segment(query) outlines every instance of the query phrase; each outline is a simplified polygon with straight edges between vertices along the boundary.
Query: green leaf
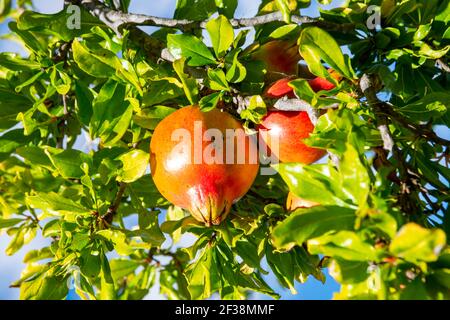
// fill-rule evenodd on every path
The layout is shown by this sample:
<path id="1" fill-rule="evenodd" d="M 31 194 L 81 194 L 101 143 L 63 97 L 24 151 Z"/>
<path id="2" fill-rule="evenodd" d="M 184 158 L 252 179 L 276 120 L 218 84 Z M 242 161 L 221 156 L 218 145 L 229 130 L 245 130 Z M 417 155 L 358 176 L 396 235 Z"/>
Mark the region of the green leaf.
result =
<path id="1" fill-rule="evenodd" d="M 43 273 L 36 278 L 22 283 L 20 289 L 20 300 L 62 300 L 67 296 L 68 292 L 68 287 L 66 283 L 67 279 L 63 277 L 50 274 L 48 273 Z"/>
<path id="2" fill-rule="evenodd" d="M 419 41 L 425 38 L 431 30 L 432 26 L 431 24 L 426 24 L 428 25 L 420 25 L 417 29 L 414 35 L 414 41 Z"/>
<path id="3" fill-rule="evenodd" d="M 249 29 L 242 29 L 244 30 L 240 30 L 233 42 L 233 47 L 237 49 L 237 48 L 242 47 L 245 43 L 247 39 L 247 36 L 250 31 Z"/>
<path id="4" fill-rule="evenodd" d="M 420 48 L 419 53 L 418 51 L 417 55 L 430 59 L 439 59 L 446 55 L 450 49 L 450 45 L 447 46 L 441 49 L 435 50 L 431 48 L 428 44 L 424 43 L 423 43 Z"/>
<path id="5" fill-rule="evenodd" d="M 17 27 L 17 23 L 15 22 L 10 22 L 8 25 L 9 29 L 15 33 L 18 37 L 30 51 L 37 53 L 40 52 L 46 52 L 47 48 L 47 43 L 40 37 L 34 32 L 21 30 Z"/>
<path id="6" fill-rule="evenodd" d="M 367 229 L 376 230 L 385 234 L 390 238 L 394 238 L 397 231 L 397 222 L 395 218 L 391 215 L 389 213 L 377 211 L 371 211 L 368 216 L 368 220 L 364 221 L 364 225 Z"/>
<path id="7" fill-rule="evenodd" d="M 75 84 L 76 106 L 75 104 L 76 111 L 78 118 L 82 124 L 88 126 L 93 113 L 92 103 L 94 99 L 92 91 L 88 87 L 88 85 L 83 83 L 80 81 L 76 81 Z"/>
<path id="8" fill-rule="evenodd" d="M 212 70 L 214 69 L 209 69 L 208 72 L 209 82 L 208 80 L 209 87 L 213 90 L 217 90 L 230 91 L 230 88 L 227 81 L 225 74 L 222 69 L 218 69 Z"/>
<path id="9" fill-rule="evenodd" d="M 223 96 L 223 92 L 216 92 L 204 97 L 199 101 L 199 104 L 200 108 L 203 112 L 207 112 L 213 110 L 218 104 L 221 100 Z"/>
<path id="10" fill-rule="evenodd" d="M 446 244 L 446 235 L 442 230 L 438 229 L 430 230 L 431 229 L 426 229 L 414 223 L 409 223 L 402 227 L 391 243 L 389 248 L 391 253 L 398 257 L 399 257 L 413 263 L 426 262 L 431 262 L 437 260 L 440 252 Z"/>
<path id="11" fill-rule="evenodd" d="M 4 19 L 4 18 L 8 16 L 12 8 L 12 0 L 1 0 L 0 3 L 0 21 L 1 23 Z"/>
<path id="12" fill-rule="evenodd" d="M 307 240 L 321 236 L 331 232 L 346 230 L 352 230 L 354 226 L 356 217 L 354 210 L 335 206 L 320 206 L 312 208 L 297 210 L 286 219 L 275 227 L 272 234 L 272 238 L 275 246 L 280 249 L 288 249 L 295 245 L 300 245 Z"/>
<path id="13" fill-rule="evenodd" d="M 298 281 L 302 282 L 302 283 L 306 282 L 308 276 L 312 274 L 315 278 L 325 284 L 325 276 L 321 270 L 320 263 L 321 259 L 316 255 L 310 255 L 304 247 L 296 247 L 291 251 L 292 255 L 296 262 L 298 268 L 297 275 Z"/>
<path id="14" fill-rule="evenodd" d="M 111 271 L 109 263 L 107 258 L 105 254 L 101 254 L 100 258 L 101 264 L 101 278 L 100 276 L 101 281 L 100 298 L 102 300 L 112 300 L 116 299 L 116 296 L 114 280 L 111 274 Z"/>
<path id="15" fill-rule="evenodd" d="M 80 151 L 72 149 L 64 150 L 60 150 L 56 149 L 52 151 L 46 150 L 46 153 L 53 165 L 57 170 L 62 177 L 67 179 L 71 179 L 80 178 L 85 174 L 81 168 L 81 166 L 85 163 L 91 166 L 92 164 L 92 158 L 88 155 Z"/>
<path id="16" fill-rule="evenodd" d="M 162 120 L 170 114 L 176 111 L 177 109 L 161 105 L 159 105 L 149 108 L 141 109 L 138 113 L 133 116 L 133 121 L 140 126 L 147 129 L 154 130 L 160 121 Z"/>
<path id="17" fill-rule="evenodd" d="M 46 14 L 30 11 L 24 11 L 17 21 L 17 25 L 20 30 L 32 30 L 41 32 L 52 35 L 67 42 L 90 31 L 93 26 L 104 27 L 102 22 L 89 13 L 82 7 L 78 7 L 80 10 L 80 14 L 77 18 L 76 13 L 63 10 L 54 14 Z M 74 22 L 76 17 L 79 22 L 79 26 L 74 23 L 74 27 L 70 27 L 70 23 Z"/>
<path id="18" fill-rule="evenodd" d="M 287 184 L 292 192 L 299 197 L 307 200 L 323 204 L 324 205 L 336 205 L 344 207 L 352 207 L 343 200 L 347 198 L 347 195 L 343 193 L 339 174 L 333 166 L 329 165 L 315 164 L 317 165 L 306 165 L 294 163 L 282 163 L 277 165 L 273 165 L 274 169 L 278 171 L 283 179 Z"/>
<path id="19" fill-rule="evenodd" d="M 81 255 L 80 264 L 80 269 L 83 275 L 89 278 L 97 278 L 101 270 L 101 258 L 98 252 L 91 252 L 91 250 L 83 250 Z"/>
<path id="20" fill-rule="evenodd" d="M 9 53 L 3 52 L 5 53 L 0 53 L 0 66 L 2 66 L 10 70 L 15 71 L 30 71 L 40 69 L 40 66 L 41 67 L 39 63 L 35 61 L 22 59 L 19 55 L 13 53 Z"/>
<path id="21" fill-rule="evenodd" d="M 322 254 L 327 256 L 340 258 L 349 261 L 376 261 L 377 259 L 376 253 L 374 247 L 361 239 L 359 235 L 350 231 L 341 231 L 332 235 L 326 235 L 321 237 L 308 240 L 307 244 L 308 246 L 308 251 L 313 254 Z"/>
<path id="22" fill-rule="evenodd" d="M 161 231 L 167 233 L 171 235 L 174 244 L 179 242 L 181 238 L 182 234 L 182 232 L 181 228 L 185 217 L 185 213 L 183 209 L 179 207 L 173 206 L 171 206 L 167 209 L 166 220 L 161 226 Z M 171 224 L 171 223 L 175 226 L 169 230 L 163 230 L 164 223 L 165 224 Z"/>
<path id="23" fill-rule="evenodd" d="M 139 232 L 129 231 L 124 229 L 118 230 L 105 229 L 97 232 L 96 235 L 103 240 L 109 240 L 113 245 L 115 250 L 119 255 L 124 256 L 132 255 L 135 251 L 141 249 L 146 250 L 150 249 L 152 244 L 134 240 L 135 237 L 140 237 Z"/>
<path id="24" fill-rule="evenodd" d="M 341 161 L 340 162 L 339 171 L 342 176 L 342 189 L 347 195 L 351 196 L 352 201 L 356 204 L 364 205 L 365 204 L 370 191 L 370 178 L 366 168 L 361 162 L 360 157 L 356 149 L 351 145 L 347 143 L 347 149 L 344 153 Z"/>
<path id="25" fill-rule="evenodd" d="M 269 36 L 270 38 L 279 39 L 287 37 L 291 35 L 291 34 L 295 34 L 299 32 L 300 28 L 300 26 L 296 24 L 287 24 L 289 25 L 284 25 L 274 30 Z"/>
<path id="26" fill-rule="evenodd" d="M 32 107 L 32 103 L 29 99 L 24 96 L 19 94 L 12 89 L 11 88 L 0 85 L 0 130 L 9 128 L 17 123 L 16 119 L 18 114 L 27 110 Z"/>
<path id="27" fill-rule="evenodd" d="M 108 136 L 112 129 L 113 124 L 116 123 L 127 110 L 129 106 L 129 102 L 125 101 L 126 87 L 119 82 L 109 79 L 102 87 L 99 93 L 93 102 L 93 112 L 91 120 L 90 133 L 91 137 Z"/>
<path id="28" fill-rule="evenodd" d="M 77 40 L 75 40 L 72 45 L 73 58 L 80 68 L 82 70 L 88 74 L 98 78 L 109 78 L 115 74 L 115 68 L 118 59 L 111 51 L 104 49 L 94 52 L 88 49 L 85 45 L 81 43 Z"/>
<path id="29" fill-rule="evenodd" d="M 219 12 L 220 13 L 231 19 L 233 17 L 238 5 L 238 0 L 215 0 L 215 2 Z"/>
<path id="30" fill-rule="evenodd" d="M 298 41 L 300 53 L 308 65 L 309 69 L 316 75 L 325 78 L 330 78 L 328 71 L 321 65 L 321 59 L 327 63 L 336 71 L 340 74 L 349 79 L 354 79 L 356 78 L 348 59 L 345 58 L 339 46 L 333 38 L 325 31 L 317 27 L 306 27 L 302 32 Z"/>
<path id="31" fill-rule="evenodd" d="M 44 247 L 44 248 L 37 250 L 32 250 L 30 251 L 24 256 L 23 261 L 25 263 L 30 263 L 40 261 L 40 260 L 52 258 L 54 255 L 50 248 L 48 247 Z"/>
<path id="32" fill-rule="evenodd" d="M 71 213 L 87 213 L 91 210 L 77 203 L 72 200 L 67 198 L 62 195 L 52 192 L 49 193 L 37 193 L 37 195 L 29 196 L 26 197 L 26 202 L 32 207 L 38 209 Z"/>
<path id="33" fill-rule="evenodd" d="M 287 24 L 291 23 L 291 14 L 289 6 L 289 0 L 275 0 L 276 5 L 281 12 L 282 13 L 284 22 L 288 23 Z"/>
<path id="34" fill-rule="evenodd" d="M 18 147 L 27 143 L 31 140 L 31 136 L 25 136 L 22 129 L 17 129 L 9 131 L 1 136 L 0 137 L 0 153 L 10 153 L 15 151 L 17 147 Z"/>
<path id="35" fill-rule="evenodd" d="M 144 208 L 159 207 L 166 207 L 170 204 L 161 195 L 156 187 L 150 174 L 146 174 L 139 179 L 135 181 L 128 185 L 128 188 L 132 190 L 132 192 L 136 194 L 137 197 L 142 200 Z"/>
<path id="36" fill-rule="evenodd" d="M 120 181 L 122 181 L 126 183 L 130 183 L 135 181 L 144 175 L 146 171 L 149 164 L 149 154 L 139 149 L 135 149 L 128 152 L 118 157 L 118 159 L 123 163 L 123 167 L 120 173 L 119 177 Z"/>
<path id="37" fill-rule="evenodd" d="M 257 246 L 253 243 L 249 241 L 237 241 L 235 246 L 236 252 L 243 260 L 244 263 L 250 267 L 256 269 L 260 270 L 264 273 L 267 274 L 267 272 L 266 272 L 262 269 L 260 264 L 261 258 L 258 254 L 258 250 Z"/>
<path id="38" fill-rule="evenodd" d="M 38 147 L 32 146 L 28 146 L 26 147 L 22 147 L 17 149 L 16 152 L 17 154 L 25 159 L 30 163 L 37 166 L 40 166 L 53 170 L 53 165 L 48 156 L 44 150 Z"/>
<path id="39" fill-rule="evenodd" d="M 196 80 L 192 77 L 188 75 L 184 72 L 185 63 L 185 59 L 181 58 L 173 63 L 173 66 L 183 85 L 183 89 L 185 93 L 186 96 L 191 104 L 196 104 L 198 100 L 198 95 L 199 91 Z"/>
<path id="40" fill-rule="evenodd" d="M 44 75 L 44 71 L 41 70 L 33 75 L 34 76 L 29 77 L 27 80 L 16 86 L 15 91 L 17 92 L 21 92 L 23 88 L 25 88 L 31 85 L 37 81 L 40 77 Z"/>
<path id="41" fill-rule="evenodd" d="M 368 270 L 369 266 L 366 261 L 347 261 L 337 258 L 333 258 L 329 266 L 329 271 L 331 276 L 337 281 L 342 284 L 354 284 L 359 283 L 367 279 L 369 275 Z"/>
<path id="42" fill-rule="evenodd" d="M 238 59 L 239 53 L 240 53 L 240 49 L 229 53 L 226 57 L 226 65 L 227 69 L 226 78 L 227 81 L 233 83 L 238 83 L 243 81 L 247 76 L 247 70 Z"/>
<path id="43" fill-rule="evenodd" d="M 139 262 L 133 260 L 125 259 L 114 259 L 110 261 L 111 274 L 115 282 L 127 277 L 128 275 L 133 274 L 140 265 Z"/>
<path id="44" fill-rule="evenodd" d="M 428 121 L 440 118 L 445 115 L 448 111 L 448 107 L 450 104 L 450 95 L 446 92 L 430 92 L 425 96 L 414 102 L 408 104 L 398 109 L 401 113 L 407 116 L 416 121 Z"/>
<path id="45" fill-rule="evenodd" d="M 126 108 L 122 115 L 116 118 L 112 121 L 110 129 L 109 129 L 102 133 L 101 138 L 104 145 L 108 147 L 112 147 L 121 140 L 126 133 L 130 125 L 132 119 L 133 113 L 133 106 L 131 100 L 125 103 Z M 135 103 L 139 103 L 136 100 Z"/>
<path id="46" fill-rule="evenodd" d="M 0 218 L 0 229 L 8 228 L 14 226 L 19 223 L 25 221 L 22 219 L 18 218 L 8 219 L 4 219 Z"/>
<path id="47" fill-rule="evenodd" d="M 159 226 L 158 215 L 160 210 L 148 210 L 143 206 L 143 202 L 139 199 L 133 189 L 134 188 L 130 188 L 131 203 L 138 213 L 139 225 L 140 229 L 134 230 L 130 232 L 126 232 L 128 237 L 140 237 L 144 242 L 155 246 L 159 246 L 165 241 L 165 237 L 162 232 Z"/>
<path id="48" fill-rule="evenodd" d="M 144 92 L 143 101 L 144 106 L 150 106 L 164 102 L 173 99 L 177 98 L 183 95 L 183 91 L 182 86 L 178 80 L 174 78 L 169 78 L 150 82 L 149 89 Z"/>
<path id="49" fill-rule="evenodd" d="M 217 58 L 220 58 L 225 55 L 225 54 L 232 44 L 234 39 L 234 30 L 232 26 L 226 17 L 219 15 L 218 17 L 207 22 L 206 29 L 210 36 L 213 47 L 215 53 Z"/>
<path id="50" fill-rule="evenodd" d="M 217 9 L 215 0 L 178 0 L 176 6 L 175 12 L 174 14 L 174 18 L 179 19 L 204 20 L 210 17 Z"/>
<path id="51" fill-rule="evenodd" d="M 44 227 L 43 226 L 42 235 L 45 237 L 57 236 L 60 233 L 61 229 L 60 220 L 56 219 L 53 219 L 46 223 Z"/>
<path id="52" fill-rule="evenodd" d="M 294 262 L 290 253 L 278 253 L 274 252 L 270 246 L 267 246 L 265 251 L 266 255 L 267 262 L 277 278 L 284 287 L 289 288 L 292 294 L 298 294 L 295 288 L 294 277 Z"/>
<path id="53" fill-rule="evenodd" d="M 18 228 L 14 230 L 14 235 L 12 239 L 9 243 L 5 251 L 6 255 L 10 256 L 13 255 L 22 248 L 25 243 L 25 237 L 28 231 L 28 229 L 25 224 L 21 224 Z"/>
<path id="54" fill-rule="evenodd" d="M 252 122 L 257 124 L 261 122 L 264 117 L 267 113 L 267 107 L 264 101 L 261 96 L 257 95 L 259 96 L 252 96 L 250 99 L 248 107 L 244 110 L 242 111 L 240 115 L 242 119 L 248 120 Z"/>
<path id="55" fill-rule="evenodd" d="M 216 64 L 216 60 L 208 48 L 201 40 L 196 37 L 191 35 L 181 34 L 169 34 L 167 37 L 167 45 L 170 52 L 175 59 L 178 60 L 182 58 L 186 58 L 188 65 L 194 67 L 208 65 L 212 64 Z"/>
<path id="56" fill-rule="evenodd" d="M 202 254 L 190 268 L 188 277 L 189 283 L 188 289 L 190 293 L 192 299 L 205 299 L 210 297 L 213 293 L 221 288 L 221 276 L 217 270 L 216 255 L 216 250 L 212 249 L 205 249 Z"/>

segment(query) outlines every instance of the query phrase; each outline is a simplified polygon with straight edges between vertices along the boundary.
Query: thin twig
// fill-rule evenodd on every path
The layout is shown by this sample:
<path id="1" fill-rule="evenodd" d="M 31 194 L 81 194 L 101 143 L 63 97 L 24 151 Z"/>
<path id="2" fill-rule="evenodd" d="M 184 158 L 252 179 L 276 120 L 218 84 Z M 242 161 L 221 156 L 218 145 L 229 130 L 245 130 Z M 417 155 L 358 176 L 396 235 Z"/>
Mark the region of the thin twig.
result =
<path id="1" fill-rule="evenodd" d="M 58 127 L 60 131 L 59 133 L 59 137 L 57 139 L 56 147 L 62 150 L 65 136 L 65 130 L 67 117 L 68 113 L 67 101 L 67 97 L 64 93 L 62 96 L 63 108 L 63 116 L 60 120 Z"/>

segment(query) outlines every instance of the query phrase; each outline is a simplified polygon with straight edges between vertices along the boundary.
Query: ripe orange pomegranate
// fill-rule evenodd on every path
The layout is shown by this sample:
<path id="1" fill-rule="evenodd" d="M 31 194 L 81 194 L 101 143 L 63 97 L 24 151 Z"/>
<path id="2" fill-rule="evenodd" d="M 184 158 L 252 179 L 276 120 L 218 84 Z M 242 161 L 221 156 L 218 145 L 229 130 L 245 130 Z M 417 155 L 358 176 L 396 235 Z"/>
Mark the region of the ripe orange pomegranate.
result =
<path id="1" fill-rule="evenodd" d="M 298 62 L 301 58 L 299 52 L 298 47 L 295 41 L 279 40 L 273 40 L 262 45 L 253 55 L 253 59 L 258 60 L 264 61 L 267 66 L 267 73 L 282 73 L 288 75 L 297 75 Z"/>
<path id="2" fill-rule="evenodd" d="M 300 208 L 309 208 L 320 205 L 320 204 L 315 202 L 306 200 L 301 198 L 297 196 L 294 193 L 290 192 L 289 193 L 287 198 L 286 207 L 289 211 L 293 211 Z"/>
<path id="3" fill-rule="evenodd" d="M 295 162 L 309 164 L 321 159 L 325 154 L 325 150 L 309 147 L 303 143 L 303 139 L 308 138 L 313 131 L 314 127 L 307 113 L 302 111 L 295 112 L 289 111 L 269 111 L 257 128 L 260 132 L 260 137 L 265 143 L 274 156 L 278 158 L 280 162 Z M 280 98 L 284 96 L 293 97 L 293 89 L 287 85 L 292 80 L 287 78 L 276 81 L 267 91 L 266 96 L 270 98 Z M 278 141 L 278 146 L 273 145 Z"/>
<path id="4" fill-rule="evenodd" d="M 258 128 L 260 132 L 260 136 L 274 156 L 278 158 L 280 162 L 289 162 L 309 164 L 321 159 L 325 154 L 325 150 L 310 147 L 304 144 L 303 139 L 308 138 L 313 131 L 314 127 L 307 113 L 302 111 L 269 111 L 262 121 Z M 274 146 L 277 140 L 278 148 Z"/>
<path id="5" fill-rule="evenodd" d="M 161 121 L 156 128 L 151 139 L 150 150 L 150 157 L 151 173 L 156 186 L 162 195 L 169 201 L 178 206 L 189 210 L 193 217 L 207 225 L 219 225 L 227 216 L 233 203 L 245 194 L 251 186 L 257 174 L 259 167 L 257 159 L 256 143 L 244 133 L 242 125 L 230 115 L 215 109 L 206 113 L 202 112 L 198 106 L 188 106 L 178 110 Z M 229 142 L 235 144 L 231 146 L 231 155 L 225 151 L 230 146 Z M 237 129 L 242 135 L 228 135 L 237 133 Z"/>

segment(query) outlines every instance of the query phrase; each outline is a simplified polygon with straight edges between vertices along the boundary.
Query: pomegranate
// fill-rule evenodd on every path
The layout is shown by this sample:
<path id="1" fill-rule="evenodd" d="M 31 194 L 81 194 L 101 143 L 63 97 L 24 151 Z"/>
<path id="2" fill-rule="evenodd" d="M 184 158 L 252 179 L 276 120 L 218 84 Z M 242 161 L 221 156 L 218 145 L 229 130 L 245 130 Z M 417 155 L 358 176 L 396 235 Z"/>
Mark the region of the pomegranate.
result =
<path id="1" fill-rule="evenodd" d="M 189 211 L 193 217 L 209 226 L 218 225 L 225 219 L 229 212 L 232 204 L 248 191 L 256 177 L 259 168 L 256 143 L 244 133 L 242 125 L 229 114 L 216 109 L 209 112 L 202 112 L 198 106 L 188 106 L 178 110 L 161 121 L 156 128 L 151 139 L 150 150 L 150 157 L 151 173 L 156 186 L 162 195 L 170 202 Z"/>

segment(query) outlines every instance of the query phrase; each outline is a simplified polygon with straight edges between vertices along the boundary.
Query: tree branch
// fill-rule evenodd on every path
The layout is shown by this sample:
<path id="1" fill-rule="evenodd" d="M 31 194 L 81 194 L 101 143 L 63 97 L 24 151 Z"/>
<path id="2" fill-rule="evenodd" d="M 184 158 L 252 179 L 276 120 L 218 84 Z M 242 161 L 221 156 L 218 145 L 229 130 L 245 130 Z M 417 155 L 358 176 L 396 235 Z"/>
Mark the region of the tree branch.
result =
<path id="1" fill-rule="evenodd" d="M 450 67 L 441 59 L 437 59 L 436 62 L 441 69 L 448 73 L 450 73 Z"/>
<path id="2" fill-rule="evenodd" d="M 377 98 L 376 93 L 375 85 L 376 80 L 374 77 L 364 74 L 360 81 L 360 87 L 367 100 L 367 101 L 374 111 L 376 118 L 377 123 L 383 142 L 383 146 L 386 151 L 392 152 L 394 148 L 395 143 L 389 128 L 388 123 L 388 117 L 384 113 L 382 107 L 382 102 Z"/>
<path id="3" fill-rule="evenodd" d="M 205 28 L 208 20 L 202 21 L 198 21 L 186 19 L 174 19 L 157 17 L 148 15 L 127 13 L 109 8 L 96 0 L 68 0 L 73 4 L 77 5 L 81 4 L 86 9 L 94 16 L 98 18 L 117 33 L 120 33 L 119 28 L 124 25 L 129 25 L 150 26 L 176 28 L 183 30 L 195 28 Z M 230 23 L 235 28 L 253 27 L 273 22 L 284 22 L 281 12 L 276 12 L 250 18 L 231 19 Z M 305 16 L 292 16 L 292 22 L 298 24 L 312 24 L 327 29 L 339 32 L 348 32 L 355 29 L 355 24 L 341 24 L 333 23 Z"/>
<path id="4" fill-rule="evenodd" d="M 383 112 L 387 115 L 393 120 L 401 124 L 404 128 L 408 129 L 413 132 L 418 136 L 428 140 L 446 147 L 450 148 L 450 141 L 440 137 L 432 130 L 426 126 L 422 125 L 418 125 L 410 122 L 410 121 L 394 110 L 392 105 L 388 103 L 382 102 Z"/>
<path id="5" fill-rule="evenodd" d="M 109 224 L 111 224 L 114 216 L 116 214 L 121 202 L 123 196 L 127 186 L 127 184 L 123 182 L 120 182 L 119 187 L 119 189 L 116 194 L 115 198 L 113 202 L 110 206 L 107 211 L 101 218 Z"/>
<path id="6" fill-rule="evenodd" d="M 405 213 L 417 213 L 419 209 L 417 204 L 414 198 L 413 191 L 420 188 L 420 182 L 416 173 L 409 169 L 409 166 L 395 142 L 389 127 L 389 119 L 384 110 L 385 103 L 378 99 L 377 94 L 377 90 L 379 79 L 373 75 L 364 74 L 360 81 L 360 88 L 366 98 L 369 105 L 374 112 L 376 122 L 382 138 L 385 150 L 392 152 L 397 162 L 398 168 L 400 175 L 400 192 L 398 200 L 400 206 Z"/>

